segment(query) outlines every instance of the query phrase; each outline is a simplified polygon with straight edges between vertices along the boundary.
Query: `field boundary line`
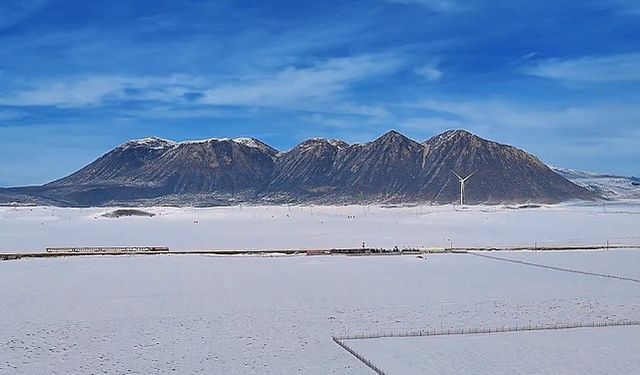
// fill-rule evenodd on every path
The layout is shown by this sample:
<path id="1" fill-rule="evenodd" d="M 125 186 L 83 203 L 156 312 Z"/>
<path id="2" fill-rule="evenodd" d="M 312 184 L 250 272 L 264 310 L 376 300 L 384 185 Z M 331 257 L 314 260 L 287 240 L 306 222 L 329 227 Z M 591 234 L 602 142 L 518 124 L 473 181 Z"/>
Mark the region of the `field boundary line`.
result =
<path id="1" fill-rule="evenodd" d="M 368 367 L 379 375 L 386 375 L 388 374 L 377 366 L 350 347 L 343 342 L 339 337 L 333 336 L 332 339 L 337 344 L 356 358 L 363 363 Z"/>
<path id="2" fill-rule="evenodd" d="M 530 266 L 554 270 L 579 274 L 620 280 L 625 281 L 629 281 L 633 282 L 640 283 L 640 279 L 631 278 L 617 275 L 600 273 L 573 269 L 542 264 L 506 258 L 490 255 L 485 254 L 481 254 L 474 252 L 466 252 L 469 254 L 480 257 L 501 261 Z"/>
<path id="3" fill-rule="evenodd" d="M 589 322 L 565 323 L 546 323 L 534 325 L 519 325 L 498 327 L 480 328 L 463 328 L 435 330 L 437 329 L 427 330 L 396 332 L 368 333 L 358 334 L 352 334 L 333 336 L 334 341 L 355 340 L 381 338 L 404 337 L 438 336 L 457 335 L 480 334 L 490 334 L 511 332 L 530 331 L 558 330 L 584 328 L 609 327 L 622 326 L 640 326 L 640 320 L 627 320 L 622 319 L 613 321 Z"/>

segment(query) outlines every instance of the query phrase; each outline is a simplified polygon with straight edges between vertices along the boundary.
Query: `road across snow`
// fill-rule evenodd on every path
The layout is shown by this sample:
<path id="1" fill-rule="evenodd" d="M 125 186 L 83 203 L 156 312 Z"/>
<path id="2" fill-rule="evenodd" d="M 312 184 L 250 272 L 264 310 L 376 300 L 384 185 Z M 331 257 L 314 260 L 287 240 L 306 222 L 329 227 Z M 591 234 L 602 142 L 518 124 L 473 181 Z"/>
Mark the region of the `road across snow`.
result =
<path id="1" fill-rule="evenodd" d="M 0 261 L 0 374 L 80 373 L 97 372 L 113 373 L 352 374 L 370 374 L 370 370 L 330 340 L 332 335 L 434 329 L 632 319 L 640 317 L 640 290 L 636 283 L 549 270 L 482 258 L 466 254 L 439 254 L 424 260 L 411 256 L 350 257 L 342 256 L 291 257 L 135 256 L 104 256 Z M 607 251 L 581 260 L 580 255 L 593 252 L 523 253 L 519 256 L 542 263 L 549 259 L 575 269 L 579 263 L 597 272 L 603 260 L 606 268 L 640 260 L 640 251 Z M 522 374 L 537 374 L 539 363 L 524 358 Z M 586 345 L 575 347 L 580 357 L 587 357 L 594 348 Z M 510 368 L 518 365 L 518 357 L 510 357 L 506 352 Z M 453 360 L 469 352 L 453 352 L 446 359 Z M 627 342 L 627 331 L 620 331 L 620 342 Z M 469 359 L 461 358 L 460 363 L 470 367 Z M 637 351 L 628 354 L 638 362 Z M 524 348 L 536 348 L 535 341 Z"/>
<path id="2" fill-rule="evenodd" d="M 79 209 L 44 207 L 0 208 L 0 252 L 41 252 L 46 247 L 113 246 L 167 246 L 174 250 L 235 249 L 243 250 L 260 249 L 297 249 L 351 247 L 361 247 L 364 241 L 369 247 L 436 247 L 465 246 L 602 245 L 606 243 L 640 244 L 640 204 L 632 202 L 625 203 L 552 205 L 529 209 L 515 209 L 503 206 L 471 206 L 463 210 L 452 206 L 423 206 L 386 208 L 378 206 L 271 206 L 200 208 L 149 208 L 144 210 L 154 213 L 155 217 L 134 217 L 106 218 L 101 215 L 114 209 L 96 208 Z"/>

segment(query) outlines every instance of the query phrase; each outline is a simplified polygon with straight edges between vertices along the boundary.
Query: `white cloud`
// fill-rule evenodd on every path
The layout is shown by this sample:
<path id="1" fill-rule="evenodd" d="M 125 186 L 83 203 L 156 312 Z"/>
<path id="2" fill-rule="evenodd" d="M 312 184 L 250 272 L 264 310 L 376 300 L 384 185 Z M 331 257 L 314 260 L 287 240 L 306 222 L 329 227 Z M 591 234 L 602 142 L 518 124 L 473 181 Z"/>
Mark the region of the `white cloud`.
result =
<path id="1" fill-rule="evenodd" d="M 333 112 L 338 113 L 380 117 L 388 116 L 389 112 L 381 107 L 349 102 L 348 91 L 354 85 L 371 77 L 391 73 L 399 68 L 400 60 L 388 55 L 365 55 L 352 57 L 331 59 L 306 67 L 288 67 L 271 74 L 259 74 L 233 79 L 222 80 L 217 83 L 210 79 L 185 75 L 133 77 L 129 76 L 88 76 L 21 83 L 22 88 L 7 92 L 0 97 L 0 105 L 74 107 L 99 106 L 109 102 L 146 100 L 172 104 L 192 104 L 201 108 L 205 106 L 246 106 L 284 108 L 291 110 Z"/>
<path id="2" fill-rule="evenodd" d="M 640 53 L 632 53 L 630 54 L 625 54 L 606 56 L 588 56 L 571 59 L 551 59 L 543 60 L 528 66 L 522 71 L 526 74 L 557 80 L 580 82 L 598 82 L 621 81 L 631 81 L 640 80 Z"/>
<path id="3" fill-rule="evenodd" d="M 26 116 L 26 114 L 22 112 L 13 110 L 0 110 L 0 121 L 20 120 Z"/>
<path id="4" fill-rule="evenodd" d="M 419 103 L 418 107 L 450 116 L 452 115 L 464 124 L 470 125 L 488 124 L 498 127 L 502 126 L 523 127 L 541 127 L 549 123 L 551 113 L 540 110 L 535 110 L 525 107 L 497 100 L 491 101 L 448 101 L 426 100 Z"/>
<path id="5" fill-rule="evenodd" d="M 200 103 L 218 105 L 284 106 L 299 105 L 304 106 L 311 102 L 330 102 L 336 100 L 339 96 L 356 83 L 372 76 L 391 73 L 396 70 L 400 62 L 395 58 L 385 55 L 365 55 L 363 56 L 331 59 L 309 67 L 300 68 L 294 67 L 288 67 L 273 74 L 247 78 L 227 83 L 205 91 Z"/>
<path id="6" fill-rule="evenodd" d="M 245 76 L 237 79 L 219 79 L 217 87 L 212 78 L 179 75 L 135 77 L 131 76 L 87 76 L 50 80 L 20 82 L 20 88 L 0 94 L 0 104 L 18 107 L 41 106 L 51 106 L 61 108 L 97 107 L 109 104 L 117 105 L 119 113 L 138 118 L 186 118 L 248 115 L 222 106 L 247 106 L 255 109 L 296 111 L 325 114 L 329 116 L 347 116 L 353 121 L 357 119 L 388 119 L 393 116 L 385 106 L 351 101 L 350 90 L 357 84 L 377 75 L 389 74 L 400 68 L 401 61 L 389 55 L 365 55 L 352 57 L 331 59 L 307 67 L 288 67 L 274 73 Z M 148 101 L 144 108 L 121 105 L 136 101 Z M 15 113 L 0 112 L 0 120 L 15 119 Z"/>
<path id="7" fill-rule="evenodd" d="M 76 107 L 92 105 L 99 105 L 108 100 L 123 99 L 148 100 L 176 100 L 189 91 L 192 86 L 201 82 L 193 77 L 176 75 L 165 77 L 143 77 L 101 76 L 77 77 L 61 80 L 51 80 L 26 84 L 28 88 L 0 97 L 0 104 L 18 106 L 43 106 Z"/>
<path id="8" fill-rule="evenodd" d="M 640 131 L 636 127 L 637 120 L 640 116 L 640 107 L 632 103 L 599 103 L 590 105 L 549 108 L 535 108 L 530 106 L 498 100 L 457 102 L 426 100 L 416 104 L 417 108 L 435 112 L 430 116 L 425 116 L 418 121 L 414 118 L 414 126 L 421 123 L 428 125 L 432 123 L 442 125 L 442 121 L 460 127 L 472 129 L 483 129 L 491 133 L 498 134 L 504 131 L 512 131 L 520 134 L 524 131 L 551 133 L 563 131 L 567 134 L 574 132 L 575 137 L 588 135 L 590 139 L 597 139 L 601 136 L 612 137 L 618 135 L 633 135 L 640 136 Z"/>
<path id="9" fill-rule="evenodd" d="M 335 109 L 337 113 L 341 114 L 345 114 L 358 115 L 381 119 L 385 118 L 389 118 L 394 115 L 386 108 L 381 106 L 372 106 L 368 105 L 356 104 L 347 102 L 339 104 Z"/>
<path id="10" fill-rule="evenodd" d="M 436 81 L 440 79 L 443 75 L 442 71 L 437 68 L 433 65 L 425 65 L 423 66 L 415 69 L 414 72 L 419 76 L 423 78 L 428 81 Z"/>

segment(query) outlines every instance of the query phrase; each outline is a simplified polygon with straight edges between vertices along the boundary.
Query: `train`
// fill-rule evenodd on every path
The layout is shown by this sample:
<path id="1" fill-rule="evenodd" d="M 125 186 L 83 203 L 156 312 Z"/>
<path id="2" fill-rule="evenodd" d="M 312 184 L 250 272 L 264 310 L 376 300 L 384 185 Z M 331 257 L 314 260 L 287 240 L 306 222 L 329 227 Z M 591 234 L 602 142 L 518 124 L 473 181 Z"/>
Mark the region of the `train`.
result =
<path id="1" fill-rule="evenodd" d="M 127 247 L 50 247 L 46 248 L 46 253 L 72 253 L 91 254 L 95 253 L 97 254 L 104 253 L 108 254 L 123 253 L 169 253 L 169 247 L 155 246 L 129 246 Z"/>

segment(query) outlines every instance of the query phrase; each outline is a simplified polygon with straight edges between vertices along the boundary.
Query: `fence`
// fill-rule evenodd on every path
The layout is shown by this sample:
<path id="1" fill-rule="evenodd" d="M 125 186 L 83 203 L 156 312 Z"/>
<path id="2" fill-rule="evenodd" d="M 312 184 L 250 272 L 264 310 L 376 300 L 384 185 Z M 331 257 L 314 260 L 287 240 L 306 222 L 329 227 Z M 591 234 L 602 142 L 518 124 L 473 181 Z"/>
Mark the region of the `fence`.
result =
<path id="1" fill-rule="evenodd" d="M 370 361 L 365 358 L 357 352 L 348 346 L 340 339 L 334 336 L 332 337 L 333 341 L 355 357 L 362 362 L 368 367 L 370 368 L 379 375 L 388 375 L 384 371 Z"/>
<path id="2" fill-rule="evenodd" d="M 397 332 L 392 332 L 368 334 L 360 334 L 336 336 L 332 336 L 333 341 L 379 375 L 387 375 L 387 373 L 347 345 L 343 340 L 373 339 L 377 338 L 435 336 L 476 334 L 490 334 L 523 331 L 536 331 L 602 327 L 625 326 L 640 326 L 640 320 L 621 320 L 612 321 L 567 323 L 559 323 L 532 325 L 510 326 L 491 328 L 466 328 L 439 330 L 428 330 Z"/>
<path id="3" fill-rule="evenodd" d="M 621 320 L 612 321 L 590 322 L 566 323 L 558 323 L 531 325 L 510 326 L 483 328 L 463 328 L 435 330 L 437 329 L 427 330 L 398 332 L 368 333 L 348 335 L 334 336 L 334 340 L 345 340 L 368 339 L 379 338 L 402 337 L 435 336 L 477 334 L 486 334 L 525 331 L 534 331 L 553 330 L 583 328 L 622 326 L 640 326 L 640 320 Z"/>
<path id="4" fill-rule="evenodd" d="M 586 275 L 591 276 L 601 277 L 633 282 L 640 283 L 640 279 L 636 279 L 632 278 L 609 274 L 599 273 L 572 269 L 541 264 L 518 260 L 483 254 L 472 252 L 467 252 L 469 254 L 480 257 L 519 264 L 549 269 L 560 271 L 573 273 Z"/>

